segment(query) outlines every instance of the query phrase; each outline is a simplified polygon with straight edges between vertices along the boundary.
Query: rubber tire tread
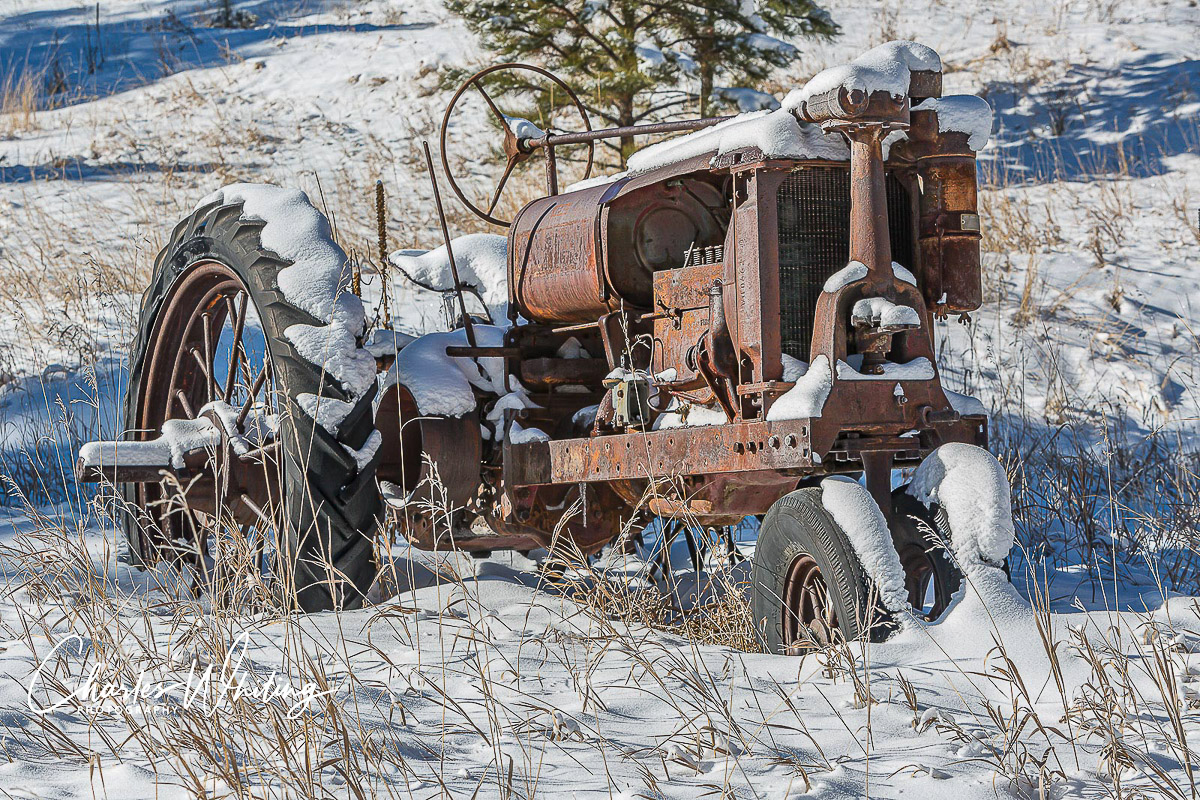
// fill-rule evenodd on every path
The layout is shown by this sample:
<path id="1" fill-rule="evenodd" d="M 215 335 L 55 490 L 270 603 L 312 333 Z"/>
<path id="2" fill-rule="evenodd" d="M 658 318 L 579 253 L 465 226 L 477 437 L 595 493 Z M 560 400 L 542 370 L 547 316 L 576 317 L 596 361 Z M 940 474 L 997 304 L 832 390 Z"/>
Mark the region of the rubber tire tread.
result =
<path id="1" fill-rule="evenodd" d="M 286 534 L 294 555 L 295 604 L 306 612 L 359 607 L 378 572 L 374 557 L 374 538 L 383 509 L 374 475 L 380 460 L 378 452 L 361 470 L 344 447 L 360 449 L 374 430 L 372 407 L 374 388 L 358 400 L 335 434 L 316 424 L 295 402 L 302 392 L 347 401 L 351 398 L 326 371 L 300 357 L 283 334 L 291 324 L 326 325 L 285 299 L 278 285 L 278 273 L 290 263 L 262 246 L 260 235 L 264 222 L 242 218 L 241 203 L 219 204 L 215 202 L 201 206 L 176 226 L 170 240 L 156 259 L 152 280 L 143 296 L 136 335 L 130 358 L 130 377 L 124 412 L 126 432 L 138 426 L 138 403 L 155 323 L 172 286 L 196 261 L 219 260 L 236 273 L 248 289 L 258 311 L 274 370 L 276 384 L 285 390 L 289 408 L 284 417 L 284 492 L 288 515 Z M 148 567 L 142 524 L 131 512 L 122 515 L 133 565 Z M 137 503 L 134 485 L 122 486 L 126 507 L 132 511 Z M 326 552 L 334 570 L 327 570 L 316 556 Z"/>
<path id="2" fill-rule="evenodd" d="M 943 509 L 936 503 L 926 507 L 923 503 L 907 493 L 904 486 L 893 491 L 892 499 L 894 512 L 891 527 L 893 541 L 898 553 L 909 543 L 916 544 L 926 551 L 934 568 L 935 595 L 944 612 L 952 596 L 961 589 L 962 573 L 947 550 L 951 539 L 948 517 Z M 941 542 L 930 542 L 917 520 L 922 520 L 935 534 Z"/>

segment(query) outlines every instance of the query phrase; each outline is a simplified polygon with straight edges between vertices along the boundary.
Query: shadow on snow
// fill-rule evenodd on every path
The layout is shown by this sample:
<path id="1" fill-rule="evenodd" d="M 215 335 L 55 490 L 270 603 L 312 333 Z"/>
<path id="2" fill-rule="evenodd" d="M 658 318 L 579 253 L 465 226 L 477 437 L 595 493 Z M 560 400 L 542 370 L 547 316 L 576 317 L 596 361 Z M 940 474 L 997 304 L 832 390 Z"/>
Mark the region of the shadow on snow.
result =
<path id="1" fill-rule="evenodd" d="M 1091 66 L 1073 66 L 1062 80 L 1040 87 L 1024 83 L 992 82 L 982 92 L 994 108 L 993 143 L 980 157 L 985 174 L 999 172 L 1012 183 L 1087 179 L 1098 175 L 1127 173 L 1133 177 L 1151 177 L 1169 172 L 1166 160 L 1181 154 L 1200 152 L 1200 59 L 1177 60 L 1149 54 L 1126 63 L 1117 71 Z"/>
<path id="2" fill-rule="evenodd" d="M 19 13 L 4 17 L 0 26 L 0 75 L 16 76 L 30 71 L 39 82 L 44 102 L 53 96 L 52 105 L 70 105 L 131 90 L 183 71 L 227 64 L 231 59 L 253 57 L 267 46 L 288 38 L 343 32 L 425 29 L 434 23 L 382 25 L 303 24 L 294 20 L 330 5 L 322 0 L 260 0 L 235 4 L 235 11 L 253 14 L 257 19 L 251 28 L 219 28 L 211 25 L 219 4 L 212 2 L 170 3 L 161 1 L 150 7 L 157 12 L 147 17 L 145 5 L 135 5 L 130 12 L 102 9 L 97 25 L 94 5 Z"/>

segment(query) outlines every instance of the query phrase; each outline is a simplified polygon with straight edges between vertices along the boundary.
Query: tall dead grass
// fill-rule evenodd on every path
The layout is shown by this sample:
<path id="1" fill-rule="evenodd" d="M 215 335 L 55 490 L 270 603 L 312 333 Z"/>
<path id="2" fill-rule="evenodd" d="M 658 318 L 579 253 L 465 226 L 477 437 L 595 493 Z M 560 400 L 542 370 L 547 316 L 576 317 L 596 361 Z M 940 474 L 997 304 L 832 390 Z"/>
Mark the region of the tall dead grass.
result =
<path id="1" fill-rule="evenodd" d="M 9 70 L 0 84 L 0 136 L 5 138 L 35 129 L 41 102 L 41 76 L 34 71 L 28 70 Z"/>
<path id="2" fill-rule="evenodd" d="M 1186 264 L 1200 238 L 1196 230 L 1160 233 L 1154 221 L 1187 225 L 1192 203 L 1183 177 L 1177 173 L 1146 179 L 1131 174 L 1131 162 L 1117 147 L 1117 156 L 1074 166 L 1097 179 L 1063 185 L 1058 167 L 1016 173 L 1001 161 L 981 162 L 980 209 L 984 220 L 984 321 L 967 325 L 965 346 L 943 346 L 940 356 L 947 373 L 957 375 L 968 392 L 992 396 L 993 445 L 1009 468 L 1019 534 L 1038 569 L 1063 569 L 1082 563 L 1089 577 L 1080 591 L 1099 596 L 1101 586 L 1148 569 L 1177 591 L 1199 592 L 1200 543 L 1194 529 L 1200 514 L 1200 452 L 1172 401 L 1175 389 L 1190 397 L 1200 375 L 1200 351 L 1185 320 L 1178 320 L 1170 343 L 1139 339 L 1140 316 L 1123 306 L 1128 253 L 1148 235 L 1160 237 L 1170 259 Z M 1088 365 L 1074 363 L 1054 345 L 1061 339 L 1070 342 L 1071 331 L 1092 331 L 1089 357 L 1098 368 L 1130 360 L 1149 380 L 1146 386 L 1081 386 L 1073 376 Z M 1054 258 L 1064 254 L 1085 265 L 1069 283 L 1053 275 Z M 1179 121 L 1185 138 L 1200 130 L 1200 121 Z M 1145 206 L 1146 182 L 1161 200 L 1154 208 Z M 1106 302 L 1093 312 L 1090 298 L 1099 292 Z"/>
<path id="3" fill-rule="evenodd" d="M 702 760 L 749 752 L 763 728 L 747 728 L 734 715 L 697 644 L 680 649 L 671 638 L 655 637 L 643 623 L 678 632 L 666 605 L 623 587 L 570 548 L 555 551 L 559 569 L 545 578 L 544 593 L 574 598 L 579 610 L 526 647 L 550 663 L 565 664 L 584 702 L 582 712 L 560 710 L 538 696 L 539 677 L 497 660 L 497 618 L 481 599 L 468 560 L 443 554 L 434 579 L 450 600 L 429 612 L 402 596 L 346 618 L 305 619 L 256 583 L 254 545 L 237 537 L 236 526 L 221 525 L 223 567 L 202 573 L 163 567 L 144 574 L 136 590 L 113 567 L 115 544 L 107 535 L 99 552 L 92 525 L 114 530 L 123 507 L 98 501 L 57 516 L 27 505 L 25 531 L 0 549 L 6 567 L 4 596 L 16 601 L 0 622 L 9 643 L 19 641 L 44 663 L 35 700 L 49 705 L 91 670 L 97 685 L 160 685 L 200 674 L 218 713 L 173 692 L 116 702 L 73 697 L 54 715 L 16 710 L 6 745 L 8 758 L 88 771 L 100 786 L 106 771 L 129 761 L 154 764 L 156 781 L 205 797 L 325 797 L 343 790 L 354 796 L 405 797 L 435 785 L 451 797 L 465 770 L 451 755 L 473 742 L 496 755 L 487 771 L 472 775 L 475 796 L 544 797 L 545 749 L 569 741 L 594 749 L 597 759 L 636 759 L 648 793 L 671 781 L 674 772 L 699 774 Z M 601 667 L 616 657 L 627 663 L 633 685 L 656 688 L 680 719 L 671 739 L 641 754 L 616 751 L 594 722 L 603 711 Z M 222 666 L 254 653 L 243 683 L 229 683 Z M 274 668 L 294 692 L 259 700 Z M 412 586 L 414 574 L 391 562 L 393 584 Z M 84 636 L 85 651 L 53 645 Z M 416 663 L 396 656 L 407 648 L 419 654 Z M 726 792 L 739 779 L 733 770 L 724 779 Z M 61 613 L 53 610 L 68 596 L 72 602 Z M 500 745 L 515 736 L 519 748 Z M 460 686 L 477 687 L 467 697 Z"/>
<path id="4" fill-rule="evenodd" d="M 1195 796 L 1178 774 L 1191 777 L 1198 759 L 1189 742 L 1200 706 L 1200 680 L 1192 664 L 1200 639 L 1186 632 L 1186 620 L 1148 614 L 1099 616 L 1071 625 L 1051 614 L 1049 587 L 1035 583 L 1030 593 L 1048 675 L 1028 672 L 1029 651 L 1017 652 L 1002 626 L 978 632 L 994 641 L 982 671 L 949 665 L 944 679 L 958 692 L 953 707 L 931 697 L 928 676 L 874 663 L 870 646 L 840 641 L 797 658 L 786 682 L 761 673 L 736 653 L 653 633 L 655 611 L 637 607 L 646 599 L 566 554 L 541 586 L 542 598 L 566 594 L 576 603 L 550 606 L 563 617 L 542 635 L 507 629 L 481 592 L 469 559 L 444 554 L 435 568 L 442 602 L 425 608 L 405 594 L 350 616 L 305 619 L 280 605 L 207 603 L 170 571 L 150 572 L 137 590 L 111 568 L 113 553 L 87 534 L 94 519 L 51 516 L 29 508 L 27 531 L 0 549 L 6 568 L 5 596 L 16 600 L 0 621 L 8 646 L 18 643 L 45 660 L 45 703 L 92 668 L 101 681 L 125 686 L 179 680 L 217 666 L 208 684 L 222 705 L 216 715 L 169 694 L 123 705 L 70 702 L 56 715 L 19 714 L 8 723 L 7 757 L 91 772 L 96 785 L 121 763 L 153 763 L 156 781 L 207 797 L 408 797 L 433 790 L 449 796 L 545 797 L 557 792 L 548 755 L 568 746 L 573 757 L 635 764 L 643 795 L 656 797 L 683 779 L 732 797 L 762 768 L 783 769 L 797 792 L 870 764 L 877 751 L 896 756 L 871 730 L 871 717 L 889 706 L 911 716 L 914 733 L 934 735 L 958 751 L 958 764 L 981 765 L 1010 796 L 1035 800 L 1094 790 L 1122 799 L 1142 795 L 1181 800 Z M 657 725 L 674 733 L 627 750 L 605 732 L 613 675 L 662 701 Z M 220 667 L 248 642 L 253 674 L 241 695 L 221 683 Z M 862 732 L 854 752 L 828 753 L 812 729 L 824 723 Z M 541 691 L 550 670 L 564 670 L 578 694 L 580 706 L 563 709 Z M 275 669 L 298 693 L 260 702 L 254 692 Z M 945 780 L 946 768 L 915 750 L 903 771 Z M 464 751 L 491 754 L 482 773 L 455 758 Z M 735 685 L 754 680 L 756 703 L 733 703 Z M 52 646 L 72 635 L 86 637 L 87 654 Z M 834 704 L 840 686 L 850 687 L 849 700 Z M 522 639 L 501 650 L 496 643 L 514 635 Z M 305 690 L 318 696 L 293 708 Z"/>
<path id="5" fill-rule="evenodd" d="M 242 630 L 281 644 L 280 668 L 295 684 L 311 683 L 332 694 L 294 719 L 281 706 L 232 700 L 218 721 L 172 702 L 101 714 L 74 708 L 87 722 L 87 744 L 59 718 L 25 719 L 9 732 L 8 756 L 104 771 L 135 756 L 155 762 L 161 779 L 201 796 L 411 796 L 420 785 L 450 791 L 459 769 L 447 740 L 459 737 L 496 752 L 494 763 L 477 781 L 476 795 L 537 798 L 545 773 L 538 749 L 547 743 L 586 742 L 598 760 L 631 758 L 638 762 L 645 796 L 657 796 L 679 773 L 693 775 L 713 754 L 765 759 L 792 772 L 797 788 L 839 769 L 845 754 L 825 753 L 806 731 L 812 712 L 797 696 L 827 689 L 822 682 L 774 684 L 778 702 L 753 719 L 739 714 L 710 671 L 716 645 L 751 653 L 758 649 L 743 583 L 733 571 L 717 575 L 712 600 L 686 614 L 673 594 L 647 582 L 619 580 L 592 560 L 563 550 L 542 591 L 569 596 L 589 621 L 588 629 L 556 633 L 527 646 L 570 666 L 589 711 L 599 710 L 597 670 L 621 653 L 634 682 L 669 697 L 676 734 L 637 753 L 615 751 L 586 714 L 550 707 L 531 690 L 517 702 L 500 689 L 519 680 L 518 669 L 492 671 L 494 622 L 465 561 L 446 556 L 437 579 L 464 601 L 428 614 L 398 597 L 351 618 L 369 634 L 352 652 L 264 593 L 246 599 L 248 545 L 225 527 L 230 543 L 217 604 L 197 597 L 192 576 L 155 571 L 136 592 L 114 569 L 115 508 L 74 506 L 58 517 L 29 502 L 26 531 L 0 550 L 7 567 L 4 595 L 17 601 L 0 621 L 6 637 L 43 654 L 49 642 L 70 634 L 85 636 L 106 659 L 103 674 L 128 683 L 146 667 L 177 678 L 196 664 L 222 663 Z M 810 654 L 826 680 L 854 686 L 854 707 L 828 711 L 847 726 L 865 724 L 856 714 L 884 702 L 904 702 L 917 728 L 932 731 L 993 770 L 997 779 L 1016 796 L 1042 799 L 1071 792 L 1077 775 L 1103 776 L 1102 791 L 1122 800 L 1147 785 L 1155 797 L 1195 797 L 1163 771 L 1163 753 L 1192 772 L 1197 756 L 1188 743 L 1200 699 L 1189 637 L 1150 615 L 1118 616 L 1065 633 L 1051 625 L 1047 588 L 1032 592 L 1054 678 L 1067 655 L 1083 660 L 1092 676 L 1082 687 L 1056 686 L 1056 704 L 1049 712 L 1001 636 L 985 680 L 1004 691 L 1005 703 L 970 700 L 966 713 L 931 706 L 907 677 L 876 674 L 860 646 L 843 643 Z M 1017 569 L 1039 574 L 1083 563 L 1095 595 L 1149 565 L 1164 589 L 1200 592 L 1200 486 L 1197 454 L 1167 430 L 1142 437 L 1123 427 L 1102 428 L 1099 439 L 1029 416 L 1015 364 L 1001 374 L 998 445 L 1009 471 L 1024 560 Z M 0 297 L 34 339 L 88 364 L 97 354 L 80 326 L 112 311 L 129 323 L 165 227 L 156 221 L 178 216 L 189 174 L 146 171 L 134 193 L 153 182 L 162 192 L 144 205 L 91 209 L 123 232 L 131 215 L 147 221 L 137 236 L 115 236 L 101 247 L 62 225 L 60 215 L 39 207 L 36 184 L 5 230 Z M 415 119 L 411 150 L 373 140 L 366 154 L 346 143 L 346 170 L 306 188 L 328 208 L 347 250 L 375 240 L 369 190 L 380 175 L 394 185 L 421 184 L 418 131 L 427 136 L 437 121 Z M 1000 269 L 1020 269 L 1028 255 L 1063 246 L 1058 207 L 1033 208 L 998 183 L 983 196 L 987 250 L 1012 255 Z M 394 196 L 388 237 L 395 246 L 440 245 L 429 204 Z M 1063 307 L 1057 299 L 1044 300 L 1033 269 L 1017 306 L 1029 325 Z M 59 480 L 46 465 L 9 473 L 10 487 L 31 500 L 43 498 L 31 489 Z M 500 208 L 506 218 L 541 189 L 541 172 L 533 162 Z M 233 180 L 241 170 L 227 140 L 211 141 L 212 169 Z M 37 122 L 23 89 L 5 93 L 4 121 Z M 446 691 L 466 670 L 481 690 L 472 705 Z M 455 234 L 492 229 L 461 210 L 451 213 Z M 1098 262 L 1122 246 L 1097 223 Z M 441 727 L 417 725 L 422 702 L 439 706 Z M 424 667 L 397 663 L 395 643 L 423 654 Z M 732 795 L 737 772 L 730 769 L 711 786 L 713 795 Z M 504 751 L 497 743 L 506 731 L 528 745 L 523 755 Z M 1063 409 L 1086 405 L 1060 377 Z M 79 666 L 62 653 L 50 668 L 64 677 Z M 101 553 L 87 532 L 98 523 L 109 536 Z M 394 586 L 411 586 L 414 579 L 392 561 Z M 367 662 L 386 666 L 387 681 L 365 676 Z M 457 666 L 440 657 L 445 650 L 472 655 Z M 1181 220 L 1190 216 L 1190 199 L 1183 198 Z M 683 635 L 684 645 L 656 633 Z M 374 724 L 383 707 L 388 726 Z M 864 734 L 863 754 L 875 746 Z"/>

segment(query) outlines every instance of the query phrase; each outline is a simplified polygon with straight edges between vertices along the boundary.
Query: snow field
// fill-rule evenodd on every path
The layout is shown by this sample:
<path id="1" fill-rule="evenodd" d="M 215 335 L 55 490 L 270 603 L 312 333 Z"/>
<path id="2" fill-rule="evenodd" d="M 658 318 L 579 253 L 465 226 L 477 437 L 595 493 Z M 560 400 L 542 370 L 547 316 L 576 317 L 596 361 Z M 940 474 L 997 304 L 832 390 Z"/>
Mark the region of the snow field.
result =
<path id="1" fill-rule="evenodd" d="M 23 536 L 11 540 L 7 563 L 28 568 L 9 580 L 1 611 L 0 669 L 22 679 L 4 684 L 0 698 L 13 715 L 0 778 L 17 793 L 36 780 L 41 796 L 184 796 L 201 788 L 214 794 L 292 795 L 309 780 L 336 792 L 347 786 L 382 797 L 502 796 L 512 788 L 529 796 L 634 797 L 649 791 L 682 799 L 714 785 L 737 796 L 811 794 L 822 797 L 899 796 L 914 791 L 972 797 L 1027 796 L 1043 777 L 1065 796 L 1111 784 L 1105 753 L 1112 721 L 1136 700 L 1138 713 L 1126 721 L 1122 741 L 1135 763 L 1116 772 L 1125 786 L 1155 786 L 1152 766 L 1183 757 L 1179 741 L 1170 739 L 1169 691 L 1192 686 L 1200 622 L 1194 603 L 1180 598 L 1154 615 L 1100 611 L 1071 618 L 1034 608 L 993 568 L 970 570 L 963 591 L 938 623 L 910 624 L 882 645 L 843 645 L 799 660 L 695 643 L 645 624 L 637 600 L 621 607 L 612 601 L 645 582 L 645 562 L 615 555 L 596 567 L 579 566 L 553 584 L 517 555 L 484 560 L 396 550 L 372 606 L 361 611 L 282 618 L 271 612 L 222 612 L 191 596 L 184 581 L 167 571 L 139 573 L 112 562 L 99 520 L 36 515 L 8 521 Z M 99 703 L 65 703 L 41 717 L 59 734 L 46 738 L 28 708 L 25 682 L 47 658 L 63 687 L 83 686 L 91 668 L 100 664 L 96 686 L 119 686 L 120 693 Z M 859 506 L 866 492 L 856 483 L 830 479 L 822 489 L 834 518 L 871 519 Z M 1021 715 L 1036 719 L 1031 737 L 1055 764 L 1044 774 L 1008 741 Z M 896 577 L 881 541 L 887 529 L 860 525 L 852 533 L 861 551 L 881 554 L 867 569 Z M 22 623 L 42 618 L 67 594 L 76 609 L 39 629 Z M 65 743 L 92 740 L 99 771 L 89 769 Z M 63 699 L 52 684 L 35 682 L 35 705 L 45 709 Z M 53 646 L 73 633 L 90 643 L 86 656 Z M 1176 676 L 1170 684 L 1147 663 L 1156 651 Z M 1111 681 L 1112 696 L 1094 692 L 1097 673 Z M 198 731 L 221 745 L 215 750 L 190 736 Z M 326 766 L 312 773 L 301 768 L 303 758 Z M 192 678 L 212 666 L 212 681 Z"/>

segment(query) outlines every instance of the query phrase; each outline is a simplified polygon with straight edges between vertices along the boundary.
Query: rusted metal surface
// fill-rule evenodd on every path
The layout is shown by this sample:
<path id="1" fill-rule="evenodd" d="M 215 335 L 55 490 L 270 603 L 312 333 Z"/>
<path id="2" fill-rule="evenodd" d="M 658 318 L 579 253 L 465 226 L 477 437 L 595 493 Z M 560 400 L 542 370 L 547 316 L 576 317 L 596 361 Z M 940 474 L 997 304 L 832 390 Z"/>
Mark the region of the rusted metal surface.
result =
<path id="1" fill-rule="evenodd" d="M 240 426 L 245 423 L 251 402 L 262 393 L 269 398 L 274 394 L 269 363 L 254 365 L 258 376 L 249 382 L 232 366 L 238 363 L 250 295 L 233 270 L 216 261 L 201 261 L 191 266 L 174 284 L 159 310 L 153 327 L 137 396 L 131 399 L 138 411 L 132 439 L 144 442 L 157 438 L 167 419 L 194 419 L 206 403 L 216 400 L 230 402 L 240 381 L 249 394 L 235 421 Z M 198 559 L 206 542 L 195 542 L 195 514 L 228 515 L 242 525 L 260 525 L 262 512 L 281 508 L 281 466 L 274 447 L 235 457 L 223 424 L 210 412 L 210 420 L 221 434 L 221 445 L 186 454 L 183 470 L 140 470 L 120 466 L 100 477 L 107 481 L 135 483 L 130 498 L 144 513 L 138 529 L 140 555 L 148 564 L 161 560 Z M 230 367 L 223 375 L 216 367 L 215 355 L 223 327 L 228 321 L 232 333 Z"/>
<path id="2" fill-rule="evenodd" d="M 755 422 L 616 434 L 564 441 L 532 442 L 510 446 L 505 466 L 505 483 L 516 486 L 587 482 L 683 475 L 755 471 L 767 469 L 796 470 L 798 475 L 813 467 L 808 419 L 777 423 Z"/>
<path id="3" fill-rule="evenodd" d="M 624 303 L 640 308 L 650 308 L 653 301 L 653 276 L 656 271 L 683 266 L 692 248 L 705 248 L 723 245 L 728 218 L 728 204 L 721 186 L 711 181 L 692 176 L 664 181 L 620 194 L 605 203 L 598 211 L 604 258 L 603 265 L 606 282 Z"/>
<path id="4" fill-rule="evenodd" d="M 697 355 L 699 369 L 715 400 L 730 421 L 742 418 L 738 393 L 739 365 L 725 312 L 724 291 L 721 281 L 714 281 L 707 291 L 709 301 L 706 330 Z"/>
<path id="5" fill-rule="evenodd" d="M 635 125 L 564 134 L 550 134 L 540 137 L 523 139 L 521 143 L 527 148 L 549 147 L 590 142 L 602 139 L 649 135 L 696 130 L 712 126 L 733 118 L 731 115 L 714 117 Z"/>
<path id="6" fill-rule="evenodd" d="M 912 104 L 928 98 L 938 98 L 942 96 L 943 83 L 941 71 L 933 70 L 910 70 L 910 83 L 908 95 Z"/>
<path id="7" fill-rule="evenodd" d="M 645 368 L 668 375 L 657 384 L 660 392 L 687 402 L 718 403 L 731 422 L 705 427 L 645 431 L 616 415 L 606 397 L 596 413 L 594 435 L 506 446 L 502 478 L 506 488 L 609 484 L 629 503 L 642 487 L 670 475 L 692 481 L 686 497 L 674 491 L 652 498 L 649 507 L 655 514 L 715 519 L 762 511 L 799 482 L 832 472 L 863 471 L 884 513 L 890 513 L 890 471 L 893 465 L 911 465 L 945 441 L 986 443 L 986 420 L 961 418 L 952 409 L 937 377 L 927 301 L 930 286 L 915 287 L 897 279 L 892 271 L 894 225 L 913 226 L 899 236 L 906 243 L 927 231 L 926 219 L 916 207 L 915 174 L 927 153 L 914 144 L 894 168 L 908 171 L 897 203 L 909 203 L 913 211 L 890 221 L 882 139 L 892 130 L 909 125 L 909 99 L 883 95 L 857 96 L 841 93 L 803 112 L 851 139 L 848 254 L 868 267 L 867 278 L 817 296 L 809 357 L 824 355 L 834 367 L 833 386 L 821 418 L 765 423 L 770 405 L 792 385 L 782 380 L 778 193 L 783 182 L 799 168 L 846 169 L 843 163 L 735 160 L 720 168 L 698 160 L 690 166 L 702 186 L 717 188 L 722 168 L 728 171 L 728 213 L 711 217 L 722 227 L 719 248 L 714 230 L 680 255 L 664 247 L 656 264 L 639 245 L 637 222 L 650 210 L 669 206 L 668 191 L 687 185 L 688 175 L 609 188 L 601 198 L 580 196 L 574 217 L 580 231 L 599 219 L 598 261 L 588 260 L 583 286 L 601 286 L 626 305 L 594 299 L 586 311 L 562 292 L 541 294 L 530 284 L 514 289 L 514 303 L 525 312 L 536 295 L 538 321 L 576 323 L 582 329 L 587 314 L 597 314 L 600 329 L 613 333 L 613 320 L 651 322 L 654 329 Z M 938 208 L 974 209 L 973 157 L 938 138 L 934 121 L 936 157 L 921 176 L 941 181 Z M 852 319 L 856 301 L 876 297 L 914 308 L 925 324 L 884 325 L 870 318 Z M 929 374 L 882 380 L 888 365 L 905 364 L 927 358 Z M 940 76 L 914 76 L 914 97 L 940 94 Z M 604 354 L 612 367 L 637 353 L 610 344 Z M 924 237 L 919 252 L 905 251 L 921 276 Z M 561 260 L 543 250 L 532 258 L 561 266 Z M 855 356 L 863 374 L 840 373 Z M 692 263 L 694 252 L 714 254 L 708 263 Z M 648 296 L 631 278 L 649 277 Z M 970 161 L 969 172 L 954 159 Z"/>
<path id="8" fill-rule="evenodd" d="M 376 473 L 378 480 L 393 483 L 404 495 L 414 490 L 425 475 L 422 462 L 423 440 L 417 405 L 410 391 L 401 384 L 397 384 L 382 392 L 375 418 L 376 427 L 388 446 L 380 447 L 380 461 Z"/>
<path id="9" fill-rule="evenodd" d="M 872 291 L 883 293 L 894 283 L 886 202 L 882 142 L 888 131 L 886 125 L 857 127 L 846 131 L 851 141 L 851 202 L 853 210 L 850 231 L 850 259 L 866 265 L 868 269 L 868 281 Z"/>
<path id="10" fill-rule="evenodd" d="M 518 366 L 518 376 L 522 384 L 529 388 L 547 389 L 558 386 L 582 386 L 598 384 L 611 370 L 606 359 L 595 358 L 578 358 L 566 359 L 541 357 L 520 360 Z"/>
<path id="11" fill-rule="evenodd" d="M 781 599 L 783 606 L 783 622 L 782 641 L 787 653 L 797 653 L 833 642 L 833 631 L 839 627 L 834 604 L 830 599 L 827 584 L 817 563 L 811 555 L 804 553 L 792 560 L 784 580 L 784 588 Z"/>
<path id="12" fill-rule="evenodd" d="M 967 133 L 939 133 L 936 111 L 918 111 L 912 113 L 912 124 L 907 150 L 914 159 L 923 187 L 920 200 L 920 216 L 921 282 L 927 304 L 939 315 L 975 311 L 982 303 L 982 291 L 980 259 L 981 222 L 978 212 L 975 153 L 969 149 Z"/>
<path id="13" fill-rule="evenodd" d="M 724 276 L 724 264 L 718 262 L 656 272 L 654 276 L 654 293 L 652 371 L 660 375 L 670 368 L 675 370 L 674 379 L 663 382 L 676 391 L 697 390 L 706 385 L 698 364 L 699 349 L 706 332 L 709 302 L 708 289 Z"/>
<path id="14" fill-rule="evenodd" d="M 589 438 L 510 445 L 505 467 L 505 482 L 517 486 L 654 478 L 669 475 L 705 475 L 783 469 L 796 478 L 830 467 L 813 459 L 814 436 L 822 442 L 821 452 L 845 455 L 845 461 L 860 459 L 863 452 L 891 452 L 900 460 L 909 460 L 950 440 L 977 444 L 983 435 L 976 421 L 949 418 L 933 421 L 924 418 L 924 404 L 905 409 L 889 399 L 897 411 L 852 419 L 855 412 L 873 403 L 860 401 L 835 418 L 819 418 L 773 422 L 750 422 L 604 435 Z M 907 392 L 920 396 L 920 389 L 931 381 L 901 381 Z M 890 399 L 895 382 L 878 382 Z M 837 441 L 845 428 L 852 428 L 856 437 Z M 921 430 L 926 435 L 902 435 Z M 857 399 L 847 391 L 847 401 Z"/>
<path id="15" fill-rule="evenodd" d="M 535 322 L 583 323 L 620 308 L 649 310 L 653 302 L 653 276 L 657 271 L 683 265 L 690 248 L 723 246 L 728 215 L 727 204 L 721 189 L 709 180 L 686 178 L 648 186 L 607 199 L 611 186 L 599 186 L 533 201 L 521 211 L 509 231 L 509 290 L 511 307 Z"/>
<path id="16" fill-rule="evenodd" d="M 598 231 L 597 208 L 606 187 L 600 186 L 574 193 L 536 200 L 523 208 L 510 228 L 508 254 L 508 280 L 510 309 L 535 322 L 588 322 L 619 307 L 619 301 L 609 289 L 604 279 Z"/>
<path id="17" fill-rule="evenodd" d="M 622 529 L 629 512 L 610 484 L 577 484 L 565 486 L 522 487 L 506 494 L 503 500 L 486 519 L 489 526 L 501 536 L 525 537 L 526 547 L 545 547 L 554 550 L 556 536 L 570 543 L 562 549 L 576 549 L 587 555 L 596 552 L 613 539 Z"/>
<path id="18" fill-rule="evenodd" d="M 782 377 L 782 363 L 776 366 L 763 358 L 765 352 L 778 351 L 779 331 L 777 282 L 771 287 L 772 274 L 778 276 L 778 258 L 777 237 L 773 229 L 775 217 L 767 207 L 766 199 L 778 182 L 773 171 L 753 168 L 730 170 L 733 181 L 733 211 L 725 245 L 725 280 L 735 288 L 726 296 L 732 307 L 726 309 L 730 332 L 738 350 L 742 381 L 753 382 Z"/>
<path id="19" fill-rule="evenodd" d="M 795 113 L 801 121 L 842 128 L 849 124 L 864 124 L 870 127 L 904 125 L 908 124 L 909 96 L 896 97 L 885 91 L 867 92 L 861 89 L 848 89 L 842 86 L 810 98 L 802 103 Z"/>
<path id="20" fill-rule="evenodd" d="M 867 450 L 860 452 L 859 459 L 863 468 L 865 486 L 886 518 L 892 515 L 891 474 L 894 462 L 894 455 L 892 451 L 882 450 Z"/>
<path id="21" fill-rule="evenodd" d="M 468 512 L 479 492 L 482 445 L 478 413 L 469 413 L 457 418 L 420 416 L 410 393 L 403 385 L 389 390 L 381 402 L 379 418 L 381 431 L 392 445 L 393 453 L 379 466 L 378 477 L 400 486 L 404 504 L 392 508 L 392 519 L 409 542 L 424 549 L 446 548 L 451 538 L 469 538 L 469 520 L 474 514 Z"/>

